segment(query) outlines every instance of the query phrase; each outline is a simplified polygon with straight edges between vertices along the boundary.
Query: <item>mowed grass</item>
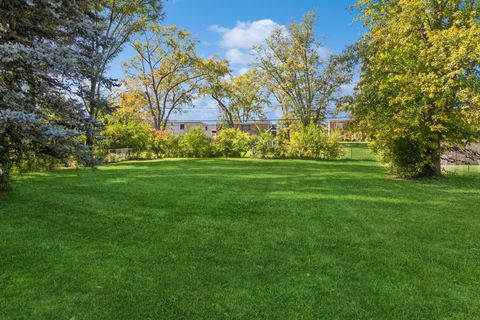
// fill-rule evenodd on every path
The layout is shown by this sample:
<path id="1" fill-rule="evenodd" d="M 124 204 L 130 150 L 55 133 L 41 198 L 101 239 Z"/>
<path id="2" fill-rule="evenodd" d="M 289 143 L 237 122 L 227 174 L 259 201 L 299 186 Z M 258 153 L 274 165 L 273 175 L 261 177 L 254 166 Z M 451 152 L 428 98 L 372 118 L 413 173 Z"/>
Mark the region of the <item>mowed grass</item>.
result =
<path id="1" fill-rule="evenodd" d="M 12 193 L 0 196 L 0 319 L 356 319 L 480 319 L 480 175 L 454 176 L 436 181 L 404 181 L 390 178 L 376 161 L 340 161 L 332 162 L 232 159 L 191 159 L 118 163 L 100 167 L 96 170 L 82 169 L 77 177 L 75 170 L 61 170 L 16 176 Z"/>
<path id="2" fill-rule="evenodd" d="M 473 174 L 480 175 L 480 165 L 448 165 L 444 170 L 445 174 L 448 175 L 468 175 Z"/>
<path id="3" fill-rule="evenodd" d="M 358 142 L 342 142 L 343 152 L 343 157 L 342 155 L 343 160 L 377 160 L 377 157 L 368 146 L 368 143 Z"/>

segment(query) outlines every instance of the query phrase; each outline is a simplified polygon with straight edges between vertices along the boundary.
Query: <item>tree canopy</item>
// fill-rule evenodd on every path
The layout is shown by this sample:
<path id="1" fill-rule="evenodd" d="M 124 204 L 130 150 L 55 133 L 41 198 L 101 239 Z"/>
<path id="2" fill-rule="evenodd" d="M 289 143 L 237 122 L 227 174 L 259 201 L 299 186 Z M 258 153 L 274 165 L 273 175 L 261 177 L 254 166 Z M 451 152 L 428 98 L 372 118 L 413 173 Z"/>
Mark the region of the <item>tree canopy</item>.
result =
<path id="1" fill-rule="evenodd" d="M 53 157 L 64 159 L 74 156 L 84 162 L 90 162 L 79 138 L 86 125 L 83 109 L 76 91 L 72 89 L 72 84 L 85 78 L 84 70 L 92 63 L 92 59 L 81 50 L 82 42 L 89 38 L 92 31 L 92 14 L 90 1 L 77 2 L 67 1 L 43 0 L 41 1 L 3 1 L 0 6 L 0 185 L 1 189 L 7 189 L 8 177 L 11 167 L 26 158 L 39 157 Z"/>
<path id="2" fill-rule="evenodd" d="M 297 118 L 305 125 L 312 123 L 319 124 L 325 119 L 328 106 L 338 98 L 341 86 L 351 81 L 351 61 L 325 52 L 321 54 L 323 49 L 314 34 L 315 13 L 308 13 L 304 17 L 302 22 L 289 24 L 286 28 L 279 27 L 274 30 L 269 38 L 261 45 L 255 48 L 257 61 L 256 66 L 263 75 L 266 85 L 281 107 L 285 118 Z"/>
<path id="3" fill-rule="evenodd" d="M 212 98 L 218 105 L 220 112 L 220 117 L 228 126 L 233 127 L 235 122 L 242 123 L 263 118 L 265 111 L 265 107 L 270 104 L 263 80 L 258 74 L 258 70 L 251 69 L 240 75 L 234 76 L 229 68 L 227 61 L 211 58 L 202 60 L 201 67 L 205 76 L 205 80 L 202 89 L 202 93 Z"/>
<path id="4" fill-rule="evenodd" d="M 194 106 L 200 98 L 206 98 L 217 104 L 221 120 L 229 126 L 264 118 L 268 108 L 275 99 L 281 109 L 287 139 L 290 140 L 289 128 L 301 131 L 315 141 L 323 141 L 315 133 L 322 131 L 330 109 L 335 105 L 346 105 L 355 125 L 367 133 L 375 148 L 395 174 L 406 177 L 441 176 L 441 156 L 447 151 L 480 140 L 480 0 L 357 0 L 356 9 L 365 31 L 359 41 L 337 56 L 323 47 L 314 33 L 316 13 L 307 13 L 301 22 L 276 27 L 263 42 L 251 49 L 255 60 L 246 70 L 236 70 L 216 55 L 206 58 L 197 53 L 197 42 L 188 31 L 174 26 L 162 26 L 163 7 L 161 0 L 19 0 L 0 2 L 0 188 L 6 189 L 10 169 L 25 159 L 55 158 L 66 161 L 76 159 L 87 164 L 94 164 L 93 153 L 96 134 L 108 132 L 118 146 L 119 136 L 129 136 L 134 130 L 150 133 L 150 125 L 157 131 L 164 130 L 172 116 Z M 136 55 L 124 64 L 126 73 L 119 91 L 111 91 L 119 83 L 107 75 L 108 67 L 129 42 Z M 342 89 L 351 82 L 358 62 L 359 80 L 351 97 L 344 99 Z M 100 130 L 102 120 L 117 127 L 112 130 Z M 111 116 L 106 116 L 114 109 L 114 103 L 121 107 Z"/>
<path id="5" fill-rule="evenodd" d="M 397 174 L 408 176 L 440 176 L 440 155 L 454 145 L 464 145 L 479 137 L 480 113 L 480 9 L 478 1 L 471 0 L 435 1 L 413 0 L 385 1 L 361 0 L 356 4 L 367 31 L 358 44 L 358 56 L 361 62 L 361 75 L 351 109 L 353 118 L 357 123 L 368 130 L 383 158 Z"/>
<path id="6" fill-rule="evenodd" d="M 51 157 L 65 160 L 75 158 L 85 163 L 94 163 L 92 149 L 95 132 L 95 123 L 101 111 L 109 109 L 105 94 L 116 82 L 105 75 L 108 66 L 131 37 L 151 22 L 160 18 L 162 11 L 161 0 L 95 0 L 75 1 L 53 0 L 20 0 L 15 1 L 1 1 L 0 6 L 0 179 L 0 188 L 6 189 L 10 168 L 23 160 Z"/>
<path id="7" fill-rule="evenodd" d="M 83 48 L 85 54 L 91 57 L 91 63 L 85 71 L 87 77 L 78 84 L 85 109 L 89 117 L 89 125 L 87 129 L 86 144 L 93 147 L 96 123 L 101 114 L 111 111 L 106 94 L 117 83 L 115 79 L 107 77 L 106 72 L 110 63 L 115 59 L 129 41 L 136 35 L 145 31 L 152 23 L 156 23 L 163 17 L 163 8 L 161 0 L 92 0 L 93 16 L 91 20 L 93 30 L 88 41 L 84 41 Z"/>
<path id="8" fill-rule="evenodd" d="M 196 54 L 196 41 L 191 38 L 188 31 L 179 29 L 174 26 L 165 27 L 157 25 L 153 25 L 143 34 L 142 38 L 135 41 L 132 45 L 137 55 L 125 64 L 128 75 L 124 82 L 126 90 L 129 94 L 137 98 L 137 103 L 144 107 L 147 117 L 153 122 L 155 130 L 163 130 L 172 114 L 180 111 L 179 106 L 190 106 L 200 89 L 200 83 L 203 78 L 203 74 L 198 67 L 198 58 Z"/>

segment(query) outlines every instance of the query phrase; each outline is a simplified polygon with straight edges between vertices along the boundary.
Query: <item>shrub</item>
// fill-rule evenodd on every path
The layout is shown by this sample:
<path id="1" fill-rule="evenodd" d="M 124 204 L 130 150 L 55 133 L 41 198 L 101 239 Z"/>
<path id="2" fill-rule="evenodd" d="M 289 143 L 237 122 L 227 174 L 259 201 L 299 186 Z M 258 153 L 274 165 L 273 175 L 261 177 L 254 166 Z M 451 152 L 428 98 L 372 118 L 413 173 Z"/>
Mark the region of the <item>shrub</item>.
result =
<path id="1" fill-rule="evenodd" d="M 40 171 L 49 170 L 56 167 L 60 167 L 63 165 L 68 165 L 68 161 L 64 160 L 64 161 L 51 157 L 47 156 L 37 156 L 30 152 L 30 156 L 26 157 L 18 163 L 13 167 L 12 172 L 17 173 L 32 172 L 36 172 Z"/>
<path id="2" fill-rule="evenodd" d="M 282 128 L 284 129 L 277 130 L 277 135 L 275 138 L 274 151 L 273 149 L 274 154 L 274 158 L 288 158 L 288 152 L 290 141 L 290 130 L 287 128 Z"/>
<path id="3" fill-rule="evenodd" d="M 342 158 L 345 154 L 345 150 L 342 146 L 341 142 L 342 138 L 341 134 L 333 130 L 330 134 L 324 134 L 323 136 L 324 140 L 321 152 L 321 158 L 331 160 Z"/>
<path id="4" fill-rule="evenodd" d="M 181 136 L 173 134 L 172 132 L 164 131 L 152 131 L 152 139 L 150 148 L 153 153 L 159 158 L 172 158 L 179 157 L 181 153 L 180 147 L 181 141 Z"/>
<path id="5" fill-rule="evenodd" d="M 321 135 L 319 131 L 315 126 L 300 126 L 296 127 L 292 126 L 290 134 L 290 142 L 288 150 L 288 156 L 292 158 L 299 158 L 316 159 L 320 157 L 321 141 Z"/>
<path id="6" fill-rule="evenodd" d="M 291 127 L 290 136 L 290 143 L 287 151 L 287 155 L 292 158 L 307 159 L 337 159 L 344 154 L 340 141 L 340 136 L 334 133 L 330 135 L 326 133 L 324 129 L 314 124 L 305 126 L 301 125 Z"/>
<path id="7" fill-rule="evenodd" d="M 151 139 L 150 129 L 148 125 L 134 122 L 130 122 L 126 123 L 115 123 L 108 125 L 106 129 L 103 133 L 104 139 L 105 137 L 104 144 L 105 148 L 110 149 L 129 148 L 133 148 L 138 151 L 145 150 Z"/>
<path id="8" fill-rule="evenodd" d="M 212 143 L 212 139 L 206 135 L 205 136 L 205 131 L 201 128 L 191 128 L 185 135 L 181 143 L 181 149 L 183 157 L 193 157 L 195 158 L 208 157 L 212 156 L 213 152 Z"/>
<path id="9" fill-rule="evenodd" d="M 425 171 L 429 169 L 432 164 L 426 154 L 426 147 L 419 142 L 412 138 L 406 137 L 397 137 L 393 138 L 385 139 L 376 139 L 371 145 L 374 151 L 379 154 L 383 162 L 387 164 L 392 174 L 400 177 L 409 178 L 418 177 L 422 176 Z"/>
<path id="10" fill-rule="evenodd" d="M 244 156 L 249 151 L 252 146 L 253 140 L 249 134 L 238 129 L 231 128 L 221 130 L 215 140 L 216 144 L 217 151 L 221 156 L 228 157 L 240 157 Z"/>
<path id="11" fill-rule="evenodd" d="M 253 156 L 255 157 L 262 158 L 270 158 L 275 157 L 275 152 L 277 144 L 277 141 L 271 132 L 263 132 L 255 139 L 254 144 L 254 152 Z"/>
<path id="12" fill-rule="evenodd" d="M 139 154 L 134 152 L 132 153 L 127 149 L 123 150 L 118 150 L 107 152 L 105 152 L 102 156 L 103 159 L 105 163 L 112 163 L 117 162 L 134 159 L 138 159 Z"/>

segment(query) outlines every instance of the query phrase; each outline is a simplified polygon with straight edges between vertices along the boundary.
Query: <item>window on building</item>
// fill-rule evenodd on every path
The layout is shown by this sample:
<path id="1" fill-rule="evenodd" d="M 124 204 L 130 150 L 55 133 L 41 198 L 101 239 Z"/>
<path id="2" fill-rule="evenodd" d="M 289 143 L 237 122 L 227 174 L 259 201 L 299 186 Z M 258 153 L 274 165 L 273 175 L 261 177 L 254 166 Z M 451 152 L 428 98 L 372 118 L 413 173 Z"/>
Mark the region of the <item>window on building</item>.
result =
<path id="1" fill-rule="evenodd" d="M 185 128 L 185 124 L 180 124 L 180 130 L 184 130 Z"/>

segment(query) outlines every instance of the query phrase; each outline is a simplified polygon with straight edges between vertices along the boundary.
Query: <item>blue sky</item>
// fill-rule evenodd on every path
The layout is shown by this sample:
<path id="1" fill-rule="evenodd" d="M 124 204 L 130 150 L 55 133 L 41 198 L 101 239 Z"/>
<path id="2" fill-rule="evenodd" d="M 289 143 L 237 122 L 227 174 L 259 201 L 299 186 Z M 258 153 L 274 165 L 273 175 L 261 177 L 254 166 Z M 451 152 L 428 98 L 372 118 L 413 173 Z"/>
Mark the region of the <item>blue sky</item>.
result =
<path id="1" fill-rule="evenodd" d="M 165 18 L 162 25 L 176 25 L 181 28 L 189 30 L 194 38 L 198 40 L 198 53 L 202 56 L 209 56 L 215 54 L 230 60 L 233 70 L 238 74 L 247 68 L 251 58 L 248 47 L 257 43 L 267 36 L 273 27 L 295 21 L 299 21 L 305 13 L 315 9 L 318 16 L 316 27 L 317 37 L 327 52 L 339 53 L 348 45 L 355 42 L 361 34 L 361 26 L 360 22 L 354 22 L 355 14 L 350 8 L 355 0 L 170 0 L 165 3 Z M 177 117 L 184 119 L 209 119 L 216 118 L 215 105 L 206 99 L 198 102 L 195 109 Z M 121 63 L 133 57 L 133 52 L 127 47 L 114 62 L 110 70 L 110 75 L 114 77 L 121 77 L 123 73 Z"/>

